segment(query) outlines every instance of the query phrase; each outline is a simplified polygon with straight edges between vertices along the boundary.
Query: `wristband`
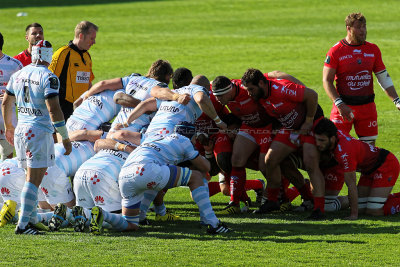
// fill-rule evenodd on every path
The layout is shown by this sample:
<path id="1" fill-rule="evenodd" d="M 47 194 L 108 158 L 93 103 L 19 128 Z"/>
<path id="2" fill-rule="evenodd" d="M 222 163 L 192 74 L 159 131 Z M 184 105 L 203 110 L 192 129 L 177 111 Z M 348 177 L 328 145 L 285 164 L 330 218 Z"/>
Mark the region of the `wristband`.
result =
<path id="1" fill-rule="evenodd" d="M 343 104 L 344 104 L 343 100 L 339 97 L 335 99 L 334 102 L 335 106 L 337 107 Z"/>
<path id="2" fill-rule="evenodd" d="M 126 144 L 119 143 L 118 148 L 119 151 L 125 151 L 125 150 L 127 146 Z"/>
<path id="3" fill-rule="evenodd" d="M 213 158 L 213 152 L 205 151 L 205 157 L 206 159 L 210 159 Z"/>
<path id="4" fill-rule="evenodd" d="M 218 125 L 223 123 L 223 122 L 219 117 L 218 115 L 213 119 L 216 124 Z"/>
<path id="5" fill-rule="evenodd" d="M 114 150 L 118 151 L 119 149 L 118 148 L 121 143 L 117 142 L 116 141 L 114 148 Z"/>
<path id="6" fill-rule="evenodd" d="M 180 95 L 178 93 L 174 93 L 172 97 L 172 100 L 175 101 L 179 98 Z"/>
<path id="7" fill-rule="evenodd" d="M 128 128 L 129 127 L 129 123 L 126 121 L 122 123 L 122 124 L 124 128 Z"/>
<path id="8" fill-rule="evenodd" d="M 68 132 L 65 125 L 65 121 L 64 120 L 62 121 L 53 122 L 53 124 L 58 133 L 62 136 L 62 140 L 65 140 L 69 138 L 68 133 Z"/>

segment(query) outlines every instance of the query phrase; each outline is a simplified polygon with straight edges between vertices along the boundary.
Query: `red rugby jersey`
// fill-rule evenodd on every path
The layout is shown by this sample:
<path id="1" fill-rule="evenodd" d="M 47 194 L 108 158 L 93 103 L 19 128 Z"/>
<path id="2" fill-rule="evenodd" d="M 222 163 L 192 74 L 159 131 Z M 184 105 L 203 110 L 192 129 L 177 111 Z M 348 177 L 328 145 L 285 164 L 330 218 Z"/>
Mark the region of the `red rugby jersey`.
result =
<path id="1" fill-rule="evenodd" d="M 31 59 L 31 55 L 28 51 L 28 49 L 25 49 L 25 50 L 19 53 L 18 55 L 14 56 L 14 58 L 20 61 L 23 65 L 24 66 L 26 66 L 32 63 Z"/>

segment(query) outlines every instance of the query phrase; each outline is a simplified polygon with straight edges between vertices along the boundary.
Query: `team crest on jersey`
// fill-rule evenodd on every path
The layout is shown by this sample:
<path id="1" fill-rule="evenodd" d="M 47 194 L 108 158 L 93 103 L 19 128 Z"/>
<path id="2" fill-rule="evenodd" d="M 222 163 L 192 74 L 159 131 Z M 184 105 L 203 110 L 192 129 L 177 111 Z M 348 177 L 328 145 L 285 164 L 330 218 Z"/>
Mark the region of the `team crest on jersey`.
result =
<path id="1" fill-rule="evenodd" d="M 361 59 L 357 59 L 357 63 L 360 64 L 362 64 L 362 60 Z"/>
<path id="2" fill-rule="evenodd" d="M 6 169 L 2 169 L 2 175 L 4 176 L 8 174 L 10 174 L 10 168 L 4 168 Z"/>
<path id="3" fill-rule="evenodd" d="M 327 64 L 330 64 L 331 57 L 329 56 L 327 56 L 325 60 L 326 65 Z"/>
<path id="4" fill-rule="evenodd" d="M 59 89 L 59 85 L 58 80 L 56 77 L 51 77 L 49 78 L 50 84 L 50 88 L 53 89 Z"/>

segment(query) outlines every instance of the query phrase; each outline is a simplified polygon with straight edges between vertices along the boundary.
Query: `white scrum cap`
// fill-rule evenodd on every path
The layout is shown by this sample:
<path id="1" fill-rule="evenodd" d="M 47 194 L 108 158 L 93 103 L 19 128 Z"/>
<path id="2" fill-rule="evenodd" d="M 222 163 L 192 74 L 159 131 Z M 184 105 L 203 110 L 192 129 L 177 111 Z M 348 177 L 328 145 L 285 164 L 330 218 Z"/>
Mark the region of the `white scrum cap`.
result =
<path id="1" fill-rule="evenodd" d="M 32 48 L 32 62 L 34 62 L 38 60 L 41 60 L 46 62 L 50 64 L 52 60 L 52 56 L 53 52 L 52 46 L 50 42 L 45 40 L 39 40 Z"/>

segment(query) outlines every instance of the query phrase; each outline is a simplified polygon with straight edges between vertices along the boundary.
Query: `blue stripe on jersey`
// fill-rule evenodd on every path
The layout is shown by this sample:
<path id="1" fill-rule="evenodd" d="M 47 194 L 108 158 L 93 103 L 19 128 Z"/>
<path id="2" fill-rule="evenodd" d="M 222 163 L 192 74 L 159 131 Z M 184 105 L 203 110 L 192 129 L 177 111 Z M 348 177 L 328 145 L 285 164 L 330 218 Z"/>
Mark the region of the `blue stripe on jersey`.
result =
<path id="1" fill-rule="evenodd" d="M 95 154 L 94 147 L 93 143 L 86 141 L 73 141 L 72 144 L 72 152 L 68 155 L 64 155 L 65 150 L 62 144 L 60 143 L 55 144 L 54 149 L 55 147 L 55 162 L 58 168 L 59 168 L 65 172 L 67 176 L 73 176 L 81 165 Z"/>
<path id="2" fill-rule="evenodd" d="M 168 183 L 166 187 L 164 188 L 167 189 L 171 188 L 173 187 L 177 177 L 176 178 L 177 174 L 177 167 L 173 165 L 170 165 L 168 166 L 170 170 L 170 175 Z"/>
<path id="3" fill-rule="evenodd" d="M 167 87 L 167 85 L 158 81 L 154 79 L 143 76 L 131 75 L 121 79 L 123 86 L 125 89 L 125 93 L 130 95 L 139 100 L 143 101 L 151 97 L 150 93 L 152 88 L 157 85 L 161 87 Z"/>

